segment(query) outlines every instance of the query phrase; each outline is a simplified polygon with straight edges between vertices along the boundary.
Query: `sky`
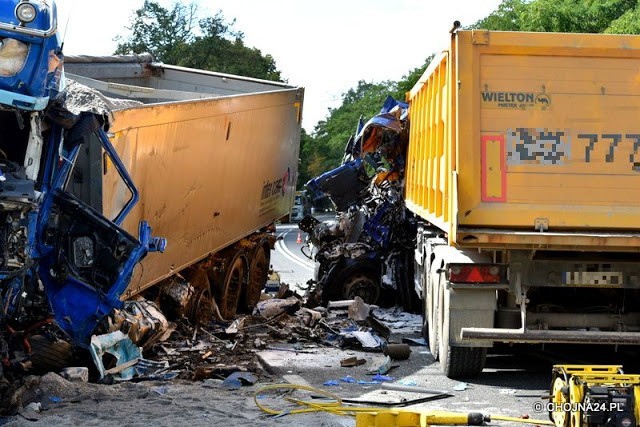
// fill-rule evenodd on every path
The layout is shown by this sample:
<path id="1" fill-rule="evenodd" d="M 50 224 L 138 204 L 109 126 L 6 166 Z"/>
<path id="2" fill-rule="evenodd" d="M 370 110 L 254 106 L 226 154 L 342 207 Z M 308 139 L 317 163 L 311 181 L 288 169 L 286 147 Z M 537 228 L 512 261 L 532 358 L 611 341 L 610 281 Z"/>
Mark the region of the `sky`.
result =
<path id="1" fill-rule="evenodd" d="M 289 84 L 305 88 L 302 126 L 310 133 L 318 121 L 327 118 L 330 108 L 340 107 L 342 94 L 357 85 L 358 81 L 377 82 L 387 80 L 399 80 L 411 70 L 422 65 L 428 56 L 445 48 L 448 41 L 448 31 L 456 19 L 464 25 L 472 24 L 488 15 L 497 8 L 502 0 L 233 0 L 194 0 L 201 16 L 212 16 L 220 9 L 227 20 L 236 19 L 234 30 L 243 31 L 245 44 L 273 56 L 277 67 Z M 135 9 L 142 6 L 144 0 L 57 0 L 59 28 L 65 39 L 64 52 L 68 54 L 106 55 L 113 54 L 117 44 L 115 36 L 125 36 Z M 165 8 L 172 8 L 174 0 L 156 0 Z"/>

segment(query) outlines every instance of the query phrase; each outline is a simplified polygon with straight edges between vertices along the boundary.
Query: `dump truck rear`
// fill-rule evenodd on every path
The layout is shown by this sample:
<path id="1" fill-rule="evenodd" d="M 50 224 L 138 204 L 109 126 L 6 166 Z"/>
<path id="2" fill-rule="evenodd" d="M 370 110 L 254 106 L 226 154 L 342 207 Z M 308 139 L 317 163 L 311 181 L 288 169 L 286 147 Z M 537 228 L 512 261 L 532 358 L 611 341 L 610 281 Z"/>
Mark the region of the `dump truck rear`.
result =
<path id="1" fill-rule="evenodd" d="M 523 33 L 454 29 L 447 49 L 436 57 L 408 95 L 410 124 L 405 193 L 406 207 L 420 218 L 415 253 L 415 288 L 424 303 L 425 336 L 448 377 L 459 377 L 477 374 L 484 368 L 486 351 L 494 342 L 635 345 L 640 343 L 640 90 L 640 37 L 618 35 Z"/>

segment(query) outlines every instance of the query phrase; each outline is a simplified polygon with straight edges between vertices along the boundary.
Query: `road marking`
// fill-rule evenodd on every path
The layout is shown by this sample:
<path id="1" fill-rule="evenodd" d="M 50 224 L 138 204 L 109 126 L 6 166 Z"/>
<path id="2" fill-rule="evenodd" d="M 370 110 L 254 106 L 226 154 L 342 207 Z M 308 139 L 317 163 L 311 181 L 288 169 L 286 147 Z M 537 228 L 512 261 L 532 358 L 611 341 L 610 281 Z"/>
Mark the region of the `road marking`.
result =
<path id="1" fill-rule="evenodd" d="M 314 263 L 310 261 L 306 261 L 298 257 L 291 251 L 287 247 L 284 243 L 284 238 L 290 231 L 286 231 L 278 235 L 278 239 L 275 245 L 275 249 L 291 261 L 297 264 L 302 267 L 307 269 L 314 272 L 315 267 Z"/>

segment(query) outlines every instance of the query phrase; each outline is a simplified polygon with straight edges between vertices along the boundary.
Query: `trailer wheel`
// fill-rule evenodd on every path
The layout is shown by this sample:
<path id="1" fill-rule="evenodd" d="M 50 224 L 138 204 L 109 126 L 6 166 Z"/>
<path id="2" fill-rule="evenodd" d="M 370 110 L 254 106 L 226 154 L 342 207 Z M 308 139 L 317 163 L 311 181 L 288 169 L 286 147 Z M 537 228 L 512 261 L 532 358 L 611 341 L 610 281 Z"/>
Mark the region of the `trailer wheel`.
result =
<path id="1" fill-rule="evenodd" d="M 31 346 L 31 351 L 30 360 L 33 366 L 34 371 L 39 373 L 56 372 L 68 365 L 73 359 L 74 355 L 72 346 L 69 342 L 59 339 L 51 339 L 42 335 L 35 335 L 29 338 L 29 342 Z"/>
<path id="2" fill-rule="evenodd" d="M 243 289 L 246 285 L 247 281 L 247 265 L 246 254 L 241 250 L 237 250 L 227 265 L 221 286 L 216 286 L 216 299 L 222 318 L 226 320 L 230 320 L 235 316 Z"/>
<path id="3" fill-rule="evenodd" d="M 446 289 L 445 291 L 441 278 L 439 288 L 442 294 L 442 298 L 440 306 L 440 317 L 441 319 L 439 337 L 439 359 L 444 374 L 448 377 L 454 379 L 476 377 L 481 373 L 484 367 L 486 359 L 487 349 L 482 347 L 455 347 L 450 345 L 450 340 L 449 336 L 450 328 L 450 318 L 449 301 Z"/>
<path id="4" fill-rule="evenodd" d="M 260 296 L 266 283 L 270 259 L 270 249 L 266 246 L 261 244 L 258 245 L 252 258 L 249 270 L 249 276 L 247 285 L 242 297 L 242 302 L 241 309 L 244 311 L 250 312 L 255 306 L 260 299 Z"/>
<path id="5" fill-rule="evenodd" d="M 211 294 L 211 285 L 207 274 L 205 270 L 200 268 L 193 268 L 184 272 L 184 276 L 194 289 L 194 293 L 189 300 L 185 311 L 190 321 L 196 324 L 205 324 L 212 318 L 214 311 L 214 303 Z"/>

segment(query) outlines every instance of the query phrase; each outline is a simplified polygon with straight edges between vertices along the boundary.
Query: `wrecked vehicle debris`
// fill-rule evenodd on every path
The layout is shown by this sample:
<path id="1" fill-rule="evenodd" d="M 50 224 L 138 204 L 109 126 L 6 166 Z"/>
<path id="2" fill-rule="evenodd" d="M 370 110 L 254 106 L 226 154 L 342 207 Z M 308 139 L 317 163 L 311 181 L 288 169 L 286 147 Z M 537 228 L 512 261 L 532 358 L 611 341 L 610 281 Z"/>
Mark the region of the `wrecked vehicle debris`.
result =
<path id="1" fill-rule="evenodd" d="M 317 265 L 315 282 L 324 304 L 332 300 L 359 297 L 366 303 L 385 303 L 391 305 L 397 300 L 408 309 L 414 309 L 415 299 L 412 295 L 413 262 L 409 249 L 415 246 L 416 222 L 406 209 L 402 198 L 406 151 L 408 141 L 407 104 L 388 98 L 378 115 L 359 127 L 358 132 L 348 141 L 342 165 L 311 180 L 306 184 L 311 194 L 318 198 L 328 195 L 334 204 L 337 212 L 336 222 L 322 222 L 311 216 L 306 216 L 298 226 L 310 235 L 308 243 L 312 248 L 303 252 L 313 255 Z"/>
<path id="2" fill-rule="evenodd" d="M 155 342 L 169 335 L 184 317 L 195 324 L 208 322 L 211 318 L 230 319 L 239 311 L 252 311 L 266 282 L 271 248 L 275 241 L 275 220 L 288 216 L 294 195 L 303 89 L 283 84 L 157 64 L 149 55 L 109 57 L 67 57 L 63 55 L 54 2 L 32 2 L 35 19 L 24 23 L 16 11 L 23 2 L 10 0 L 0 7 L 0 156 L 0 380 L 18 378 L 27 373 L 42 373 L 87 361 L 92 348 L 101 377 L 115 372 L 131 378 L 133 360 L 142 358 L 105 350 L 131 340 L 131 348 L 151 351 Z M 211 168 L 221 160 L 235 161 L 234 168 Z M 263 153 L 249 160 L 246 151 Z M 262 132 L 265 123 L 273 124 L 269 133 Z M 156 257 L 146 257 L 149 252 L 164 252 Z M 242 124 L 231 126 L 227 116 Z M 177 81 L 185 90 L 173 90 Z M 125 336 L 110 342 L 117 332 Z M 234 104 L 224 101 L 235 96 Z"/>

